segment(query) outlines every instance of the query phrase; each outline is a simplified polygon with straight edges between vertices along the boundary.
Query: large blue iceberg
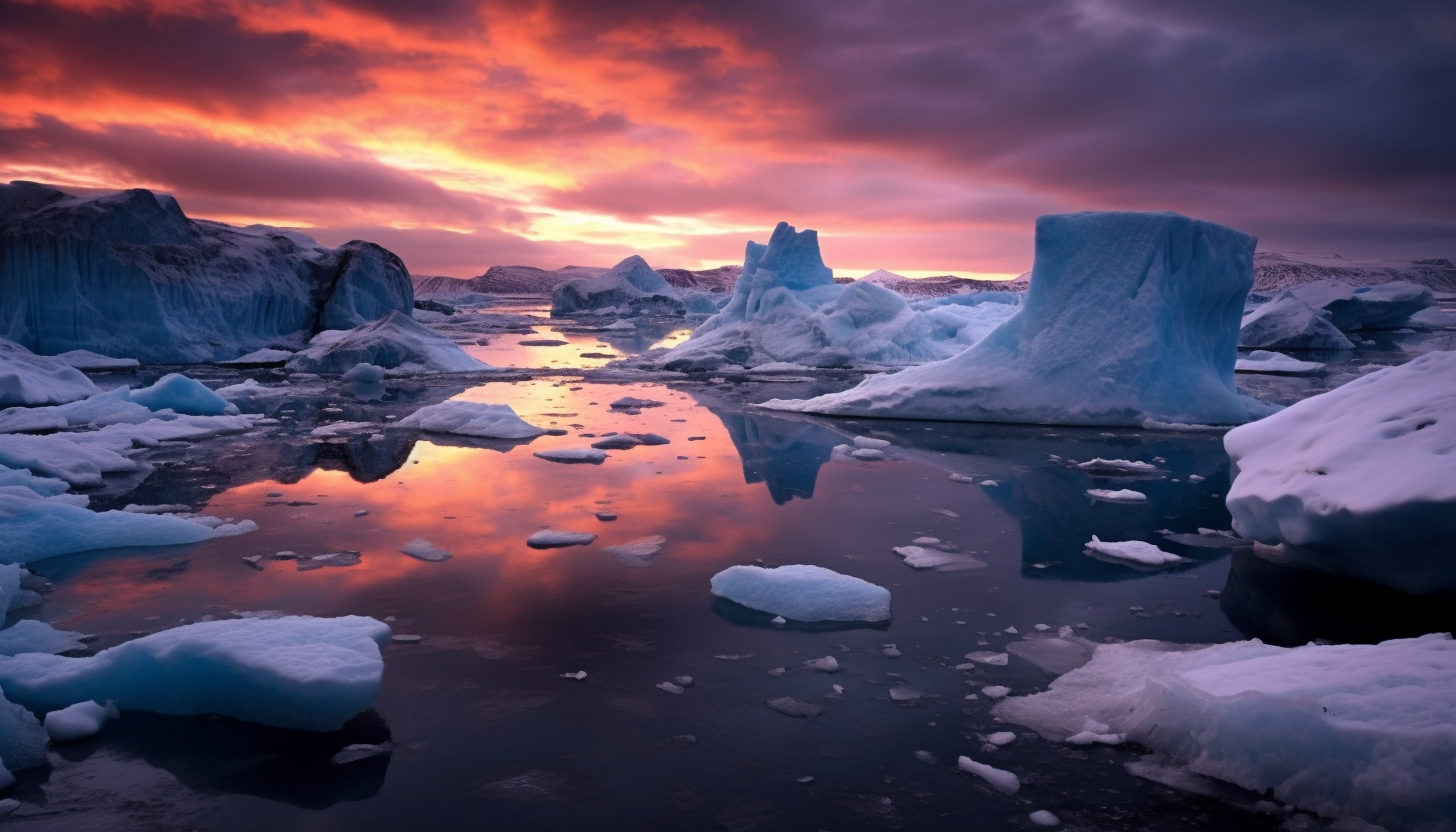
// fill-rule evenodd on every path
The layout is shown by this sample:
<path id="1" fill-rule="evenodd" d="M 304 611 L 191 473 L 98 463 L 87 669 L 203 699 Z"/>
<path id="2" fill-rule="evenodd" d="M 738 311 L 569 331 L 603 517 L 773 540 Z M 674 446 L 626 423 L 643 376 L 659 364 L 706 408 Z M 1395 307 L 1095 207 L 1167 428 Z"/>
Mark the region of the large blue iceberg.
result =
<path id="1" fill-rule="evenodd" d="M 1234 371 L 1243 302 L 1253 282 L 1252 257 L 1256 238 L 1226 227 L 1172 213 L 1090 212 L 1039 217 L 1036 226 L 1036 257 L 1027 298 L 1015 314 L 969 349 L 951 358 L 868 379 L 848 391 L 800 401 L 772 400 L 765 408 L 838 415 L 970 421 L 1143 427 L 1151 423 L 1240 424 L 1268 412 L 1267 406 L 1235 392 Z"/>

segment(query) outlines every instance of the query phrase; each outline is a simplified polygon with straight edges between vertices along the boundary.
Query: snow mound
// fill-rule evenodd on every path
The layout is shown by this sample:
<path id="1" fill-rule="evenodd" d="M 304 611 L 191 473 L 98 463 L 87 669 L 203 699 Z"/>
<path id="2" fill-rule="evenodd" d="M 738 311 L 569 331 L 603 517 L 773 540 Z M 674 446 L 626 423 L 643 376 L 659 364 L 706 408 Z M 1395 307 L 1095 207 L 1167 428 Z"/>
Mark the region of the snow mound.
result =
<path id="1" fill-rule="evenodd" d="M 472 372 L 492 369 L 489 365 L 472 358 L 451 340 L 435 333 L 413 320 L 405 313 L 394 311 L 382 319 L 348 330 L 332 330 L 321 332 L 287 362 L 289 371 L 325 374 L 342 374 L 362 363 L 368 363 L 401 373 L 438 372 Z"/>
<path id="2" fill-rule="evenodd" d="M 497 439 L 528 439 L 544 434 L 546 430 L 531 425 L 519 418 L 509 405 L 480 403 L 464 401 L 448 401 L 422 408 L 394 423 L 394 427 L 419 429 L 425 431 Z"/>
<path id="3" fill-rule="evenodd" d="M 1052 424 L 1140 426 L 1148 422 L 1238 425 L 1265 408 L 1236 393 L 1233 376 L 1240 311 L 1252 280 L 1251 259 L 1255 239 L 1233 229 L 1171 213 L 1088 213 L 1041 216 L 1036 223 L 1036 258 L 1030 291 L 1017 313 L 975 345 L 952 358 L 868 379 L 850 390 L 803 401 L 773 400 L 762 405 L 772 409 L 839 415 Z"/>
<path id="4" fill-rule="evenodd" d="M 50 405 L 63 404 L 85 398 L 99 392 L 95 385 L 80 371 L 61 359 L 36 355 L 25 347 L 12 341 L 0 337 L 0 407 Z"/>
<path id="5" fill-rule="evenodd" d="M 278 727 L 323 731 L 335 730 L 374 703 L 382 682 L 383 664 L 379 648 L 391 635 L 388 625 L 367 617 L 320 618 L 288 616 L 268 619 L 249 618 L 195 623 L 148 635 L 102 651 L 92 657 L 68 658 L 36 653 L 0 658 L 0 688 L 14 701 L 31 709 L 49 711 L 88 701 L 114 701 L 118 708 L 182 715 L 216 714 Z"/>
<path id="6" fill-rule="evenodd" d="M 562 316 L 613 309 L 621 313 L 682 315 L 686 310 L 682 294 L 655 271 L 639 255 L 632 255 L 599 275 L 568 280 L 552 289 L 552 316 Z"/>
<path id="7" fill-rule="evenodd" d="M 1268 544 L 1287 544 L 1285 557 L 1319 568 L 1350 574 L 1407 592 L 1422 593 L 1456 590 L 1456 452 L 1456 352 L 1430 352 L 1404 365 L 1378 370 L 1323 394 L 1301 401 L 1275 415 L 1227 433 L 1224 443 L 1237 471 L 1226 500 L 1238 535 Z"/>
<path id="8" fill-rule="evenodd" d="M 1281 353 L 1263 350 L 1254 350 L 1245 357 L 1239 358 L 1236 363 L 1236 372 L 1248 372 L 1274 374 L 1303 375 L 1316 373 L 1324 368 L 1324 364 L 1310 361 L 1303 361 Z"/>
<path id="9" fill-rule="evenodd" d="M 1242 317 L 1239 339 L 1239 346 L 1283 350 L 1353 350 L 1354 344 L 1323 315 L 1297 296 L 1286 292 Z"/>
<path id="10" fill-rule="evenodd" d="M 48 355 L 78 349 L 136 358 L 149 363 L 189 363 L 229 359 L 262 348 L 302 342 L 319 329 L 354 327 L 393 311 L 408 313 L 413 304 L 413 290 L 407 270 L 397 256 L 371 243 L 355 241 L 331 250 L 300 234 L 259 226 L 241 228 L 187 218 L 174 198 L 138 189 L 92 197 L 75 197 L 31 182 L 0 185 L 0 310 L 0 335 Z"/>
<path id="11" fill-rule="evenodd" d="M 739 565 L 730 567 L 714 575 L 711 580 L 711 593 L 749 608 L 804 622 L 827 621 L 884 621 L 890 618 L 890 592 L 883 587 L 821 567 L 810 565 L 789 565 L 772 568 Z"/>
<path id="12" fill-rule="evenodd" d="M 766 246 L 750 241 L 747 245 L 743 270 L 725 307 L 695 330 L 690 339 L 648 362 L 675 371 L 713 370 L 721 367 L 789 363 L 812 367 L 869 367 L 904 366 L 947 357 L 971 344 L 985 327 L 970 325 L 988 314 L 1004 318 L 1010 312 L 945 309 L 938 314 L 917 312 L 898 293 L 872 282 L 836 283 L 831 270 L 823 263 L 814 229 L 798 232 L 786 223 L 779 223 Z"/>
<path id="13" fill-rule="evenodd" d="M 1355 817 L 1395 829 L 1450 829 L 1456 814 L 1456 780 L 1450 767 L 1456 751 L 1456 645 L 1446 633 L 1369 645 L 1314 645 L 1281 649 L 1252 640 L 1198 648 L 1148 640 L 1097 646 L 1090 663 L 1055 680 L 1046 692 L 1002 701 L 992 712 L 999 718 L 1034 728 L 1046 738 L 1061 741 L 1085 731 L 1089 719 L 1107 729 L 1179 761 L 1191 771 L 1259 792 L 1270 790 L 1281 801 L 1331 817 Z"/>
<path id="14" fill-rule="evenodd" d="M 1343 332 L 1373 329 L 1395 329 L 1405 326 L 1411 315 L 1435 305 L 1434 295 L 1429 288 L 1404 281 L 1394 281 L 1378 285 L 1356 287 L 1336 280 L 1325 280 L 1294 288 L 1290 293 L 1326 316 L 1334 326 Z"/>

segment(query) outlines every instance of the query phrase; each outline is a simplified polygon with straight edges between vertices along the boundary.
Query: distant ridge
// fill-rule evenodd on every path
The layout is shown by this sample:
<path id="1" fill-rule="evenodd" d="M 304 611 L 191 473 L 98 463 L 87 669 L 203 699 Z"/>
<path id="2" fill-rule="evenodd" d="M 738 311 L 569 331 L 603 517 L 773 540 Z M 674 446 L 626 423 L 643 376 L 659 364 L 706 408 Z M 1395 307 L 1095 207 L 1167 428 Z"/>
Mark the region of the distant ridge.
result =
<path id="1" fill-rule="evenodd" d="M 491 266 L 483 275 L 466 279 L 438 276 L 422 276 L 415 279 L 415 293 L 422 297 L 445 297 L 477 293 L 481 294 L 549 296 L 555 287 L 572 279 L 600 276 L 608 270 L 604 267 L 566 266 L 552 271 L 529 266 L 498 266 Z M 727 265 L 706 270 L 656 269 L 669 283 L 678 288 L 689 288 L 712 293 L 730 290 L 742 269 L 740 265 Z"/>
<path id="2" fill-rule="evenodd" d="M 1445 258 L 1405 261 L 1365 261 L 1347 260 L 1336 255 L 1322 256 L 1262 252 L 1254 254 L 1255 292 L 1270 294 L 1321 280 L 1331 279 L 1357 286 L 1373 285 L 1399 280 L 1425 286 L 1435 291 L 1456 292 L 1456 264 Z"/>

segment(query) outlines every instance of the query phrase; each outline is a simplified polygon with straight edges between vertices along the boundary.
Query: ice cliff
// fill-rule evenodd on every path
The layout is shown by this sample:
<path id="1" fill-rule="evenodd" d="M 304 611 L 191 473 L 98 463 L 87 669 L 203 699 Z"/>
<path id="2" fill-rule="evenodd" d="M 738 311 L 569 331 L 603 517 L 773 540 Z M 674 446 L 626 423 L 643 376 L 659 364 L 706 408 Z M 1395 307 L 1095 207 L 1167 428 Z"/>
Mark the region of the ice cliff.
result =
<path id="1" fill-rule="evenodd" d="M 377 245 L 357 240 L 331 250 L 300 234 L 262 226 L 242 228 L 187 217 L 174 198 L 138 188 L 97 197 L 76 197 L 35 183 L 17 182 L 0 186 L 0 335 L 45 355 L 80 349 L 160 363 L 186 363 L 229 359 L 268 346 L 299 347 L 319 330 L 352 328 L 396 311 L 409 315 L 415 294 L 408 274 L 399 258 Z"/>
<path id="2" fill-rule="evenodd" d="M 800 401 L 772 400 L 765 408 L 825 414 L 972 421 L 1131 426 L 1159 423 L 1238 424 L 1268 412 L 1268 407 L 1235 392 L 1234 373 L 1241 312 L 1252 281 L 1253 237 L 1229 228 L 1172 213 L 1092 212 L 1039 217 L 1036 226 L 1036 254 L 1030 290 L 1016 313 L 975 345 L 951 358 L 868 379 L 848 391 Z"/>

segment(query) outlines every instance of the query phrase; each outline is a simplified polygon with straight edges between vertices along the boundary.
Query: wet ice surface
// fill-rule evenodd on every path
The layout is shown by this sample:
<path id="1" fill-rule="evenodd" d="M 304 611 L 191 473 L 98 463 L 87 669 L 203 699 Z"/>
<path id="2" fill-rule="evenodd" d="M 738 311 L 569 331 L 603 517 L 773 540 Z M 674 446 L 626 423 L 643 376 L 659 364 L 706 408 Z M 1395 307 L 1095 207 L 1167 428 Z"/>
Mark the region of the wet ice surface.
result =
<path id="1" fill-rule="evenodd" d="M 34 571 L 53 583 L 44 606 L 21 613 L 97 636 L 92 652 L 184 621 L 235 614 L 371 615 L 418 639 L 386 645 L 384 688 L 376 707 L 334 734 L 287 731 L 225 720 L 126 713 L 95 736 L 52 749 L 52 767 L 19 772 L 22 828 L 399 829 L 416 825 L 423 805 L 440 825 L 578 829 L 584 811 L 603 829 L 1023 829 L 1031 811 L 1051 811 L 1069 828 L 1278 828 L 1284 817 L 1247 812 L 1221 800 L 1180 793 L 1127 773 L 1137 748 L 1051 744 L 1028 730 L 1001 746 L 988 688 L 1034 694 L 1055 678 L 1030 660 L 1027 635 L 1067 627 L 1089 640 L 1152 638 L 1191 643 L 1258 637 L 1277 644 L 1376 640 L 1451 628 L 1451 606 L 1275 566 L 1237 548 L 1185 545 L 1163 536 L 1230 528 L 1222 500 L 1230 473 L 1218 434 L 800 418 L 754 410 L 747 403 L 841 390 L 856 377 L 827 375 L 814 382 L 601 383 L 574 374 L 475 383 L 457 379 L 403 379 L 372 385 L 302 380 L 246 409 L 280 421 L 247 434 L 145 451 L 146 467 L 93 493 L 94 508 L 178 504 L 259 523 L 259 532 L 182 547 L 117 550 L 36 561 Z M 886 625 L 802 624 L 712 598 L 708 579 L 730 565 L 818 564 L 889 589 L 894 619 Z M 387 422 L 451 397 L 511 405 L 525 421 L 569 433 L 509 442 L 391 430 L 311 437 L 327 421 Z M 1362 363 L 1407 360 L 1397 336 L 1331 362 L 1326 377 L 1239 379 L 1257 394 L 1290 402 L 1354 376 Z M 1093 537 L 1150 542 L 1189 560 L 1155 573 L 1085 556 L 1082 546 Z M 601 465 L 559 465 L 533 456 L 534 451 L 584 446 L 610 432 L 658 433 L 672 442 L 611 452 Z M 488 334 L 494 346 L 535 338 L 567 340 L 570 346 L 509 348 L 563 352 L 561 366 L 589 367 L 605 361 L 571 358 L 618 333 L 557 333 L 543 320 L 534 334 Z M 987 565 L 965 571 L 912 570 L 892 551 L 924 537 L 926 551 L 966 555 Z M 1158 472 L 1133 479 L 1081 471 L 1068 462 L 1100 458 L 1156 463 Z M 544 527 L 597 533 L 591 545 L 535 550 L 525 540 Z M 274 554 L 360 553 L 355 565 L 303 570 Z M 891 442 L 885 461 L 831 458 L 858 435 Z M 1018 777 L 1014 796 L 955 766 L 962 756 Z M 651 538 L 671 541 L 639 566 L 606 551 Z M 1133 488 L 1148 498 L 1134 505 L 1088 500 L 1087 490 Z M 430 563 L 399 551 L 420 537 L 454 557 Z M 814 718 L 793 718 L 767 704 L 787 697 L 822 709 Z M 279 375 L 201 370 L 208 386 Z M 665 402 L 633 414 L 608 407 L 624 395 Z M 387 743 L 393 750 L 331 764 L 341 750 Z M 495 365 L 553 366 L 537 359 L 513 362 L 467 349 Z M 804 663 L 833 657 L 833 676 Z M 1010 654 L 1004 665 L 966 659 Z"/>

